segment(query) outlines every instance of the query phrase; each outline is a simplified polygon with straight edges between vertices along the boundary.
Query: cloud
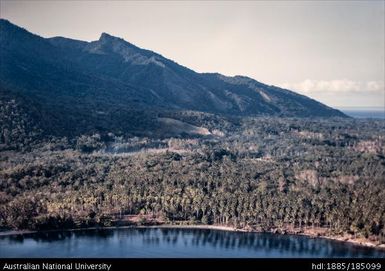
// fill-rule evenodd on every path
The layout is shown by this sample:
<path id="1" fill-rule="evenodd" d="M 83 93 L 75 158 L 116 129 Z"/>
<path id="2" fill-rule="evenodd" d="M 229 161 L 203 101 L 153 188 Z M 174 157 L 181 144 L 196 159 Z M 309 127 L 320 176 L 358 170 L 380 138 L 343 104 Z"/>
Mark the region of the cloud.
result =
<path id="1" fill-rule="evenodd" d="M 303 81 L 296 83 L 284 83 L 279 85 L 279 87 L 305 93 L 330 92 L 349 93 L 353 92 L 358 93 L 376 93 L 384 91 L 384 81 L 369 81 L 365 82 L 359 81 L 354 81 L 346 79 L 330 80 L 331 81 L 319 80 L 315 80 L 307 79 Z"/>

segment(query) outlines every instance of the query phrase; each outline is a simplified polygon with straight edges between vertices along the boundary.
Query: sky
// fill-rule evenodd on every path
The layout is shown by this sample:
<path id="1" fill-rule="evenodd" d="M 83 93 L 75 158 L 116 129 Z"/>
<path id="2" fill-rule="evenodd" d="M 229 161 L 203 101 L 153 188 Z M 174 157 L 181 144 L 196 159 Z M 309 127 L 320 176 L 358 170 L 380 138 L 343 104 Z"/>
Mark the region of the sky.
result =
<path id="1" fill-rule="evenodd" d="M 385 79 L 384 32 L 385 17 L 384 0 L 350 1 L 100 1 L 36 1 L 0 0 L 0 16 L 43 37 L 61 36 L 88 41 L 97 40 L 102 32 L 120 37 L 142 48 L 149 49 L 158 53 L 198 72 L 218 72 L 229 76 L 238 75 L 245 75 L 264 83 L 284 87 L 318 100 L 330 106 L 339 108 L 350 107 L 385 107 L 384 83 Z"/>

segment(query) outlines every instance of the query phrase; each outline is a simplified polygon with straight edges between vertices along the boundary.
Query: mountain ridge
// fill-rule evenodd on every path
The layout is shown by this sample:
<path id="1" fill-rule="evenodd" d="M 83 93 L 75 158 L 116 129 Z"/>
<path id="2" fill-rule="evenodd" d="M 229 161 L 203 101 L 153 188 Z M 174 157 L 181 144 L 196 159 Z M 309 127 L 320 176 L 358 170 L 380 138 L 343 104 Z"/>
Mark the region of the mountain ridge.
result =
<path id="1" fill-rule="evenodd" d="M 65 132 L 67 126 L 59 128 L 62 123 L 72 123 L 82 117 L 80 122 L 94 130 L 96 126 L 105 130 L 115 127 L 121 126 L 123 131 L 129 131 L 138 126 L 129 124 L 133 115 L 138 114 L 144 118 L 151 112 L 153 119 L 161 111 L 189 110 L 229 116 L 265 116 L 288 117 L 346 117 L 343 113 L 295 92 L 264 84 L 246 76 L 229 77 L 218 73 L 198 73 L 150 50 L 140 48 L 122 39 L 103 32 L 98 40 L 89 42 L 61 37 L 44 38 L 29 32 L 25 29 L 17 26 L 6 20 L 0 18 L 0 91 L 20 95 L 31 101 L 47 115 L 52 117 L 51 123 L 56 123 L 51 130 L 58 129 Z M 73 129 L 83 132 L 87 131 L 76 122 Z M 96 112 L 104 112 L 103 116 Z"/>

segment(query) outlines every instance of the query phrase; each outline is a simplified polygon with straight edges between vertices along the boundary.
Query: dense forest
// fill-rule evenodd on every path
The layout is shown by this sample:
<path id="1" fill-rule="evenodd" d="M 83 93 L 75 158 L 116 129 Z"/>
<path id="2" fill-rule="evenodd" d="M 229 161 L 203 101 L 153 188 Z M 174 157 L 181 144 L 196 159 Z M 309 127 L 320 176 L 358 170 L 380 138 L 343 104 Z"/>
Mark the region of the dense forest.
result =
<path id="1" fill-rule="evenodd" d="M 118 225 L 127 215 L 140 215 L 143 219 L 138 223 L 145 223 L 148 216 L 167 223 L 216 224 L 233 226 L 239 228 L 265 230 L 291 228 L 300 230 L 305 227 L 324 228 L 335 234 L 349 233 L 385 243 L 385 122 L 381 120 L 360 120 L 344 118 L 319 119 L 254 117 L 246 118 L 224 117 L 194 112 L 163 113 L 159 118 L 179 120 L 170 124 L 175 125 L 185 124 L 172 136 L 159 130 L 151 137 L 139 137 L 107 133 L 84 134 L 74 137 L 57 137 L 44 135 L 22 110 L 10 102 L 0 104 L 1 108 L 0 163 L 0 229 L 50 229 Z M 190 129 L 186 132 L 179 132 L 186 127 Z"/>

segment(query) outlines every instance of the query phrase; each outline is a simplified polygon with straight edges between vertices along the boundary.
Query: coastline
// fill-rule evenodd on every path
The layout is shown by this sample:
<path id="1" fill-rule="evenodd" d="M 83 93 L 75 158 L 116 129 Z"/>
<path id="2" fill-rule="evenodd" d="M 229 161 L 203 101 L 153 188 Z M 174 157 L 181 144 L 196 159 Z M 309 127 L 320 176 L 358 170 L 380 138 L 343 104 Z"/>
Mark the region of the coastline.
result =
<path id="1" fill-rule="evenodd" d="M 283 232 L 279 232 L 279 230 L 274 230 L 268 231 L 258 230 L 252 229 L 252 230 L 241 228 L 237 228 L 229 226 L 219 225 L 168 225 L 164 225 L 154 226 L 147 226 L 145 227 L 158 228 L 162 228 L 199 229 L 220 230 L 224 231 L 239 232 L 262 233 L 266 233 L 286 235 L 290 235 L 305 236 L 311 238 L 321 238 L 336 241 L 350 243 L 359 246 L 375 248 L 381 250 L 385 250 L 385 244 L 378 244 L 368 239 L 362 238 L 353 238 L 353 236 L 347 235 L 337 236 L 339 235 L 320 235 L 317 230 L 311 229 L 302 229 L 302 232 L 298 232 L 300 229 L 291 231 L 286 230 Z"/>
<path id="2" fill-rule="evenodd" d="M 263 233 L 269 233 L 273 234 L 305 236 L 311 238 L 321 238 L 341 242 L 349 243 L 357 246 L 374 248 L 381 250 L 385 250 L 385 244 L 380 244 L 365 238 L 355 238 L 351 235 L 331 235 L 324 232 L 328 229 L 323 228 L 311 229 L 306 229 L 308 228 L 291 230 L 285 229 L 284 231 L 275 229 L 268 231 L 253 229 L 239 228 L 223 225 L 213 225 L 193 224 L 189 225 L 167 224 L 161 224 L 157 225 L 132 225 L 120 226 L 98 227 L 75 228 L 71 229 L 57 229 L 41 231 L 21 230 L 0 231 L 0 237 L 7 236 L 29 234 L 44 232 L 71 231 L 94 230 L 112 229 L 143 228 L 184 229 L 190 229 L 213 230 L 233 232 Z M 319 232 L 323 232 L 323 235 Z"/>

